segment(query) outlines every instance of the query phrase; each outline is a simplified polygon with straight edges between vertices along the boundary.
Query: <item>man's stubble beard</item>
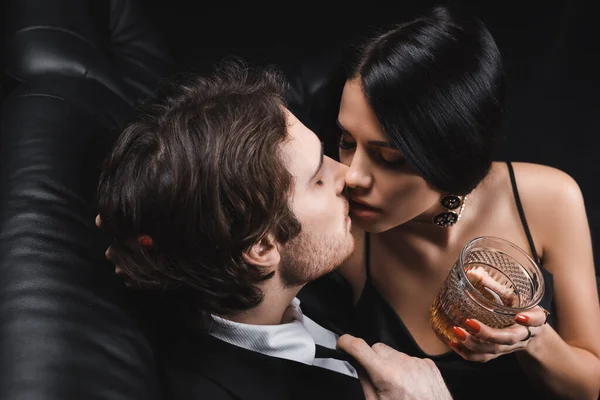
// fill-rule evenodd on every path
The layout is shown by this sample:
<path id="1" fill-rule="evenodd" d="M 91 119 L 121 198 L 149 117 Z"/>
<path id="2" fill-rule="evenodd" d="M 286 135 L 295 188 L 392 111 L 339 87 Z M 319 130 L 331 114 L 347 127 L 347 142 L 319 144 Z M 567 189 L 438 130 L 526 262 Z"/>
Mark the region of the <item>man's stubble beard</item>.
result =
<path id="1" fill-rule="evenodd" d="M 280 269 L 280 279 L 285 287 L 290 287 L 299 286 L 315 280 L 324 275 L 334 270 L 350 257 L 354 249 L 354 240 L 352 236 L 349 232 L 343 238 L 338 236 L 334 237 L 318 233 L 311 235 L 302 230 L 299 235 L 293 239 L 285 246 L 285 250 L 281 256 Z"/>

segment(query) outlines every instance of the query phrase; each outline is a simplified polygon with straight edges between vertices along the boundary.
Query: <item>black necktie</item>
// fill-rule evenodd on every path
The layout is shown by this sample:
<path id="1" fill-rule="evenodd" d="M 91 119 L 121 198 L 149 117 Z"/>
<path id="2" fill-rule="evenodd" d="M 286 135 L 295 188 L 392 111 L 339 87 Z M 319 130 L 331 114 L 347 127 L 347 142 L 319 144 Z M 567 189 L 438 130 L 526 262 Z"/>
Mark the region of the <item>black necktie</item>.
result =
<path id="1" fill-rule="evenodd" d="M 354 362 L 354 359 L 348 354 L 340 350 L 328 348 L 320 345 L 316 344 L 315 358 L 331 358 L 350 362 Z"/>

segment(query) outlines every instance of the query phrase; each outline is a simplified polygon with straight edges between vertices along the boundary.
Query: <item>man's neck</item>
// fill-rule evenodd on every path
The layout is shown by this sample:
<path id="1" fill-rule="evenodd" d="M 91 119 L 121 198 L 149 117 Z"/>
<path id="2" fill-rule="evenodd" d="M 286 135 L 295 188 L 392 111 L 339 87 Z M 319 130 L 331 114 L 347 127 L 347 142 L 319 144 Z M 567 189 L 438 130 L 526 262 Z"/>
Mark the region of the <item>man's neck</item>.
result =
<path id="1" fill-rule="evenodd" d="M 302 287 L 283 288 L 279 285 L 272 285 L 266 285 L 261 289 L 263 292 L 263 301 L 257 306 L 251 309 L 225 318 L 232 321 L 246 324 L 257 325 L 278 325 L 283 323 L 292 322 L 284 320 L 284 313 L 290 304 Z"/>

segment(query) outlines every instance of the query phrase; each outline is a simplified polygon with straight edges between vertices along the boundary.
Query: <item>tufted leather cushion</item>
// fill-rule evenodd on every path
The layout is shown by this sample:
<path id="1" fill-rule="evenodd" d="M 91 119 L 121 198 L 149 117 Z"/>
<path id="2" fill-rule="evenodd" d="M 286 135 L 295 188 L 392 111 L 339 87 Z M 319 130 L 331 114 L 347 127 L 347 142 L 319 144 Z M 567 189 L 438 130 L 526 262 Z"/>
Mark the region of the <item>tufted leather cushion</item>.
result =
<path id="1" fill-rule="evenodd" d="M 131 116 L 133 107 L 150 95 L 160 79 L 170 73 L 171 61 L 162 44 L 133 1 L 67 0 L 9 0 L 6 9 L 5 77 L 12 90 L 2 104 L 0 134 L 0 399 L 160 399 L 154 355 L 129 293 L 103 257 L 107 244 L 94 224 L 94 194 L 101 163 L 116 136 Z"/>
<path id="2" fill-rule="evenodd" d="M 6 47 L 5 54 L 5 72 L 19 82 L 44 74 L 77 76 L 97 80 L 131 105 L 147 97 L 157 82 L 172 70 L 173 66 L 162 39 L 144 16 L 139 4 L 131 0 L 90 1 L 86 0 L 8 0 L 6 5 L 5 22 Z"/>

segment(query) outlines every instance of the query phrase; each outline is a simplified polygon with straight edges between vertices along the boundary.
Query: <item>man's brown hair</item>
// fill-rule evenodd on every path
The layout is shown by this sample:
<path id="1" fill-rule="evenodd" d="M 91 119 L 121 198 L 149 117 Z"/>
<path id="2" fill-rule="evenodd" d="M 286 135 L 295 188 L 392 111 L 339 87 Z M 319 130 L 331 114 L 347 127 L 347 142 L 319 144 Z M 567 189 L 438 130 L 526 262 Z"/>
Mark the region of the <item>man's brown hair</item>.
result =
<path id="1" fill-rule="evenodd" d="M 289 207 L 289 196 L 294 181 L 280 156 L 281 146 L 288 138 L 283 96 L 286 84 L 280 74 L 273 69 L 255 70 L 238 61 L 222 65 L 213 75 L 170 84 L 170 92 L 151 104 L 122 132 L 104 165 L 98 188 L 99 211 L 105 232 L 113 239 L 112 250 L 115 265 L 122 267 L 126 275 L 140 286 L 150 288 L 181 286 L 193 290 L 197 303 L 203 311 L 219 315 L 228 315 L 254 307 L 262 301 L 262 294 L 257 285 L 274 274 L 244 262 L 242 253 L 270 232 L 279 243 L 284 243 L 299 234 L 301 227 Z M 137 242 L 140 235 L 151 236 L 153 244 L 148 249 Z"/>

